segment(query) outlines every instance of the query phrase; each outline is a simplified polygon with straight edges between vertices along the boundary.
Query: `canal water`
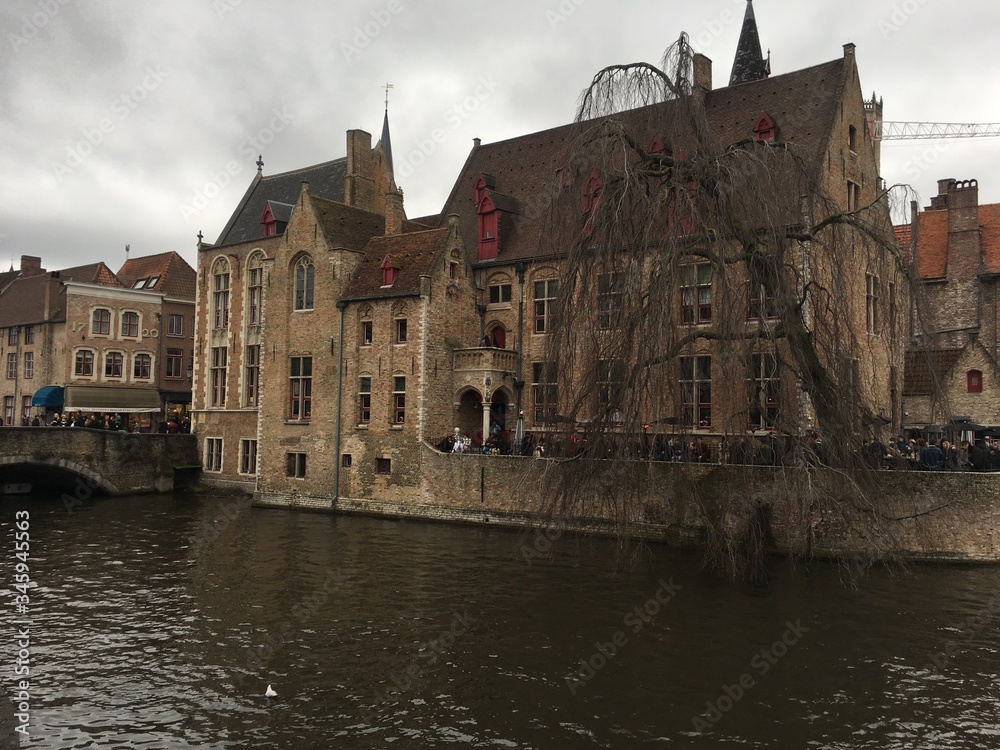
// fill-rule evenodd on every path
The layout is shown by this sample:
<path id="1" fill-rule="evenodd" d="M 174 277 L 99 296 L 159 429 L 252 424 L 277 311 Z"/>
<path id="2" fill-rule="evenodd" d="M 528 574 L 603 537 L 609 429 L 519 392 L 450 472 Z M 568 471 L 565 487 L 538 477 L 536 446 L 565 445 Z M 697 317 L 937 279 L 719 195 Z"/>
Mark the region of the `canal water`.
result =
<path id="1" fill-rule="evenodd" d="M 550 543 L 508 530 L 252 509 L 240 500 L 187 496 L 90 499 L 68 511 L 58 499 L 1 499 L 0 681 L 12 695 L 21 620 L 30 622 L 30 748 L 166 748 L 251 749 L 487 747 L 492 748 L 1000 748 L 999 568 L 918 566 L 908 571 L 873 570 L 853 581 L 839 565 L 775 562 L 767 589 L 729 582 L 702 572 L 696 555 L 654 546 L 617 565 L 612 541 L 565 536 Z M 30 602 L 24 615 L 15 610 L 15 515 L 22 509 L 30 512 Z"/>

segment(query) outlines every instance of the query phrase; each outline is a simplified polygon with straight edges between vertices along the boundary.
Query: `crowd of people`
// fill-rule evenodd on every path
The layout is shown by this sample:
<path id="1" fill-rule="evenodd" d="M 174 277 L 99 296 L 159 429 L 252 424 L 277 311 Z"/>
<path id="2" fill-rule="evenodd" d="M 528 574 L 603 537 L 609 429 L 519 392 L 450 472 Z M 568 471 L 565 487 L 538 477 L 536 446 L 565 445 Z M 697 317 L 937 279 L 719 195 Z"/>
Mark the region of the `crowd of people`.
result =
<path id="1" fill-rule="evenodd" d="M 26 419 L 22 420 L 22 426 L 41 427 L 70 427 L 122 432 L 154 432 L 153 425 L 156 424 L 155 432 L 164 434 L 189 433 L 191 428 L 189 419 L 175 414 L 168 415 L 157 423 L 117 413 L 86 414 L 82 412 L 63 413 L 55 412 L 51 416 L 37 415 L 30 420 Z"/>

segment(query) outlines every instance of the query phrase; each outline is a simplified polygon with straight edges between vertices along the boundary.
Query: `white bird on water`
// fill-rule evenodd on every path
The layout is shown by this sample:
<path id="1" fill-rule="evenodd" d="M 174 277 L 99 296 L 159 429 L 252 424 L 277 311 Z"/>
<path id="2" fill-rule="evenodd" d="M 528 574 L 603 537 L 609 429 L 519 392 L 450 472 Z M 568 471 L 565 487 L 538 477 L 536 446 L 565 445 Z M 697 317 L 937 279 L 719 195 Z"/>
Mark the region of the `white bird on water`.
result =
<path id="1" fill-rule="evenodd" d="M 269 683 L 265 692 L 265 697 L 270 698 L 277 697 L 277 693 L 273 689 Z"/>

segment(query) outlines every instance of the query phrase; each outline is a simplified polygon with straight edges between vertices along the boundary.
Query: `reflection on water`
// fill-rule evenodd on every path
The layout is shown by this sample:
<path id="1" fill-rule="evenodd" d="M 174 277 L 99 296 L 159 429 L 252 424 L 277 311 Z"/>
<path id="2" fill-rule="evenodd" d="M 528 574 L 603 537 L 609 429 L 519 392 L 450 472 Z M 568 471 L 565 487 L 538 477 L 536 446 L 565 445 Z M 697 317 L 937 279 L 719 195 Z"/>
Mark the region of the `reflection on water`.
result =
<path id="1" fill-rule="evenodd" d="M 524 562 L 522 534 L 501 530 L 250 509 L 241 501 L 163 496 L 94 500 L 69 515 L 58 500 L 0 500 L 3 571 L 2 622 L 14 621 L 12 577 L 14 509 L 31 510 L 33 712 L 31 748 L 419 748 L 439 746 L 534 748 L 734 747 L 955 748 L 999 746 L 997 631 L 1000 569 L 919 567 L 905 574 L 873 573 L 852 588 L 835 565 L 796 566 L 775 562 L 772 587 L 763 591 L 701 574 L 697 558 L 658 547 L 645 550 L 628 570 L 615 569 L 610 541 L 564 537 L 548 557 Z M 0 674 L 11 689 L 15 630 L 7 626 L 0 647 Z M 272 700 L 262 696 L 269 682 L 279 694 Z"/>

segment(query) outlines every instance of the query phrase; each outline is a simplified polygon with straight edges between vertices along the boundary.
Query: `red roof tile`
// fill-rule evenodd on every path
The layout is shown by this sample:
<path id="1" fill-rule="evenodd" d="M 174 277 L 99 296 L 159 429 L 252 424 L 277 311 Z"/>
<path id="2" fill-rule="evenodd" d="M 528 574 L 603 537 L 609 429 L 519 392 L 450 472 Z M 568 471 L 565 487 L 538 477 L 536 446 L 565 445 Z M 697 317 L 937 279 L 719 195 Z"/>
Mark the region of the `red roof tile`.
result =
<path id="1" fill-rule="evenodd" d="M 159 276 L 154 286 L 142 287 L 150 291 L 160 292 L 176 299 L 193 300 L 196 294 L 196 272 L 177 252 L 172 251 L 164 253 L 128 259 L 116 275 L 125 286 L 132 288 L 139 279 L 152 279 Z"/>
<path id="2" fill-rule="evenodd" d="M 412 233 L 372 238 L 365 249 L 364 259 L 356 270 L 343 297 L 350 299 L 408 296 L 417 295 L 420 291 L 420 277 L 429 273 L 435 257 L 446 241 L 449 233 L 448 227 Z M 390 260 L 392 267 L 399 271 L 391 287 L 382 287 L 382 263 L 387 256 Z"/>
<path id="3" fill-rule="evenodd" d="M 918 215 L 917 236 L 915 255 L 917 277 L 921 279 L 944 279 L 947 275 L 948 243 L 948 211 L 944 209 L 926 210 Z"/>
<path id="4" fill-rule="evenodd" d="M 979 207 L 979 221 L 982 228 L 981 243 L 984 272 L 989 273 L 1000 273 L 1000 204 L 987 204 Z"/>

